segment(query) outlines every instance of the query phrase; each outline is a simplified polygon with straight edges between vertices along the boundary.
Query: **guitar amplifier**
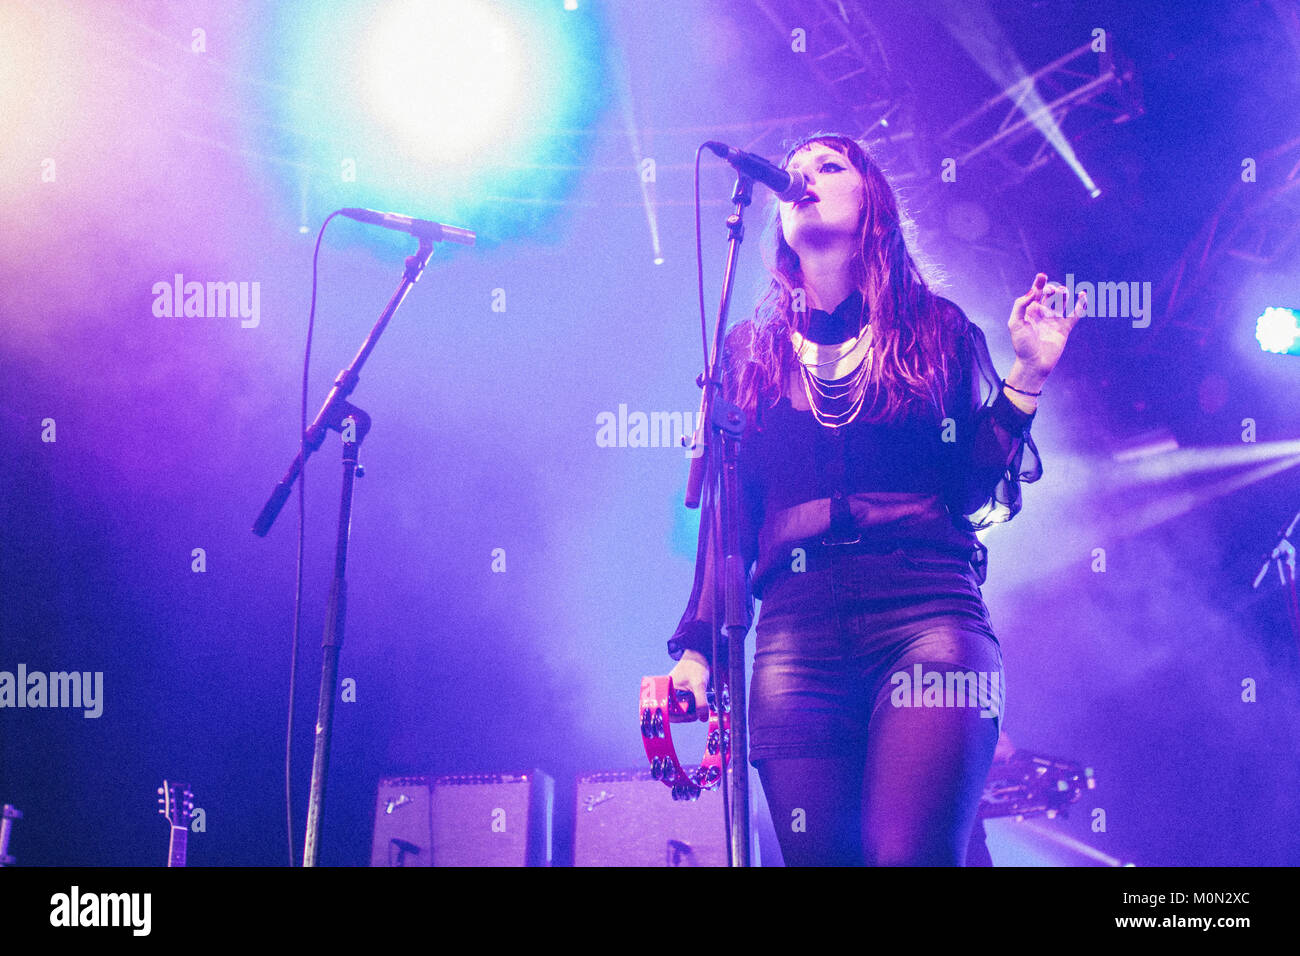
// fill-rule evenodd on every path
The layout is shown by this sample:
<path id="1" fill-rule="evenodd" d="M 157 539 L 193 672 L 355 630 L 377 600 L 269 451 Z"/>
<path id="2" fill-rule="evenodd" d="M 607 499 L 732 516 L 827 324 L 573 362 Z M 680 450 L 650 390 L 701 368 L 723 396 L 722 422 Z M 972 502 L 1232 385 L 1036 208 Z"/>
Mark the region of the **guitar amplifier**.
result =
<path id="1" fill-rule="evenodd" d="M 550 866 L 552 857 L 553 779 L 537 771 L 521 774 L 491 774 L 432 777 L 392 777 L 379 780 L 372 845 L 371 866 L 434 866 L 469 867 Z"/>
<path id="2" fill-rule="evenodd" d="M 668 787 L 650 775 L 649 769 L 592 773 L 577 778 L 577 803 L 574 836 L 575 866 L 624 866 L 647 867 L 727 866 L 727 854 L 720 790 L 702 791 L 697 801 L 673 801 Z M 751 862 L 758 865 L 757 832 L 754 828 Z"/>

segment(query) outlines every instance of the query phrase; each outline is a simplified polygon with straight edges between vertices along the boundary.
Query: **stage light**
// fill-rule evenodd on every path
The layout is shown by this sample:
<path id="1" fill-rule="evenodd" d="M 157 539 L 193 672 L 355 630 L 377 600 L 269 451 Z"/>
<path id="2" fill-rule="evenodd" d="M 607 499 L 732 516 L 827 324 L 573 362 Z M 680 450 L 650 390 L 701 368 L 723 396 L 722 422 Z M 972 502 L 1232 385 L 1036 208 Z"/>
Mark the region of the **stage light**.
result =
<path id="1" fill-rule="evenodd" d="M 508 0 L 379 0 L 364 17 L 346 0 L 319 0 L 312 4 L 277 4 L 251 55 L 277 64 L 263 90 L 273 122 L 247 126 L 245 139 L 249 152 L 286 158 L 276 167 L 284 202 L 309 179 L 308 214 L 293 223 L 318 222 L 333 208 L 352 206 L 383 209 L 474 227 L 482 240 L 497 241 L 538 230 L 576 181 L 593 146 L 590 138 L 575 144 L 569 131 L 587 129 L 605 106 L 603 20 L 598 16 L 570 17 L 560 3 Z M 401 237 L 373 236 L 375 243 L 397 245 Z"/>
<path id="2" fill-rule="evenodd" d="M 363 64 L 367 99 L 372 109 L 398 139 L 407 141 L 423 159 L 460 164 L 476 154 L 487 144 L 501 139 L 522 98 L 520 68 L 521 42 L 510 22 L 488 4 L 471 0 L 441 0 L 435 3 L 410 1 L 389 5 L 370 29 Z"/>
<path id="3" fill-rule="evenodd" d="M 39 54 L 44 38 L 40 19 L 34 10 L 19 8 L 5 8 L 0 19 L 0 88 L 5 92 L 6 106 L 0 132 L 0 145 L 4 146 L 6 153 L 17 149 L 35 111 L 34 106 L 41 102 L 42 73 Z"/>
<path id="4" fill-rule="evenodd" d="M 1266 308 L 1257 320 L 1255 337 L 1264 351 L 1281 354 L 1300 355 L 1300 310 L 1274 307 Z"/>
<path id="5" fill-rule="evenodd" d="M 87 26 L 72 4 L 10 4 L 0 4 L 0 89 L 5 107 L 0 112 L 0 179 L 6 187 L 0 198 L 0 207 L 24 208 L 31 200 L 28 189 L 52 190 L 65 156 L 81 154 L 96 137 L 95 124 L 112 116 L 113 95 L 121 88 L 115 79 L 92 78 L 85 47 L 94 45 Z"/>
<path id="6" fill-rule="evenodd" d="M 656 266 L 662 265 L 665 261 L 663 257 L 656 257 L 653 261 Z"/>
<path id="7" fill-rule="evenodd" d="M 578 0 L 564 0 L 564 9 L 567 11 L 576 11 L 578 8 Z"/>

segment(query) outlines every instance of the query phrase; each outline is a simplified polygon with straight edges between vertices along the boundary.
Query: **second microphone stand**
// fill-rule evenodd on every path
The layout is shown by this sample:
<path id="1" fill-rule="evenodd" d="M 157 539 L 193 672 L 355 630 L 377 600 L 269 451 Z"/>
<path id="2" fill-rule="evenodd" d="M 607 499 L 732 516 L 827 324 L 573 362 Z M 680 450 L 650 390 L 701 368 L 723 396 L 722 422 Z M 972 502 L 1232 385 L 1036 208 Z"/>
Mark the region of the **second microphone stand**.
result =
<path id="1" fill-rule="evenodd" d="M 328 612 L 322 643 L 322 671 L 315 728 L 315 743 L 303 859 L 303 867 L 316 867 L 319 862 L 324 803 L 330 753 L 339 656 L 345 631 L 347 591 L 346 567 L 350 533 L 354 479 L 363 473 L 358 463 L 358 449 L 372 422 L 366 412 L 346 400 L 358 384 L 361 368 L 414 283 L 418 281 L 432 254 L 434 239 L 428 235 L 420 235 L 418 251 L 406 258 L 403 277 L 380 317 L 350 365 L 339 374 L 332 389 L 304 437 L 305 450 L 301 451 L 277 486 L 254 525 L 254 533 L 265 536 L 281 510 L 309 455 L 320 447 L 330 429 L 343 434 L 343 475 L 333 577 L 331 583 Z"/>

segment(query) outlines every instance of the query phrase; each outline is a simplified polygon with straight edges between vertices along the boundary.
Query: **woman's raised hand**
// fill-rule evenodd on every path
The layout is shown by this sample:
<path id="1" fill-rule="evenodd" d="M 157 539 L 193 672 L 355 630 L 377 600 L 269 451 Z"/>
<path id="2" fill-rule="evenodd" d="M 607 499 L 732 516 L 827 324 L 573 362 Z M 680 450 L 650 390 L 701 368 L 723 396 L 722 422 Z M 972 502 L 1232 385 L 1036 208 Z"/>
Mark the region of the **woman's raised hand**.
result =
<path id="1" fill-rule="evenodd" d="M 1008 324 L 1014 350 L 1021 369 L 1020 379 L 1030 385 L 1039 384 L 1049 375 L 1059 361 L 1071 330 L 1086 311 L 1087 301 L 1085 293 L 1081 290 L 1070 313 L 1065 313 L 1067 288 L 1057 283 L 1049 283 L 1046 274 L 1038 273 L 1029 292 L 1015 300 Z"/>

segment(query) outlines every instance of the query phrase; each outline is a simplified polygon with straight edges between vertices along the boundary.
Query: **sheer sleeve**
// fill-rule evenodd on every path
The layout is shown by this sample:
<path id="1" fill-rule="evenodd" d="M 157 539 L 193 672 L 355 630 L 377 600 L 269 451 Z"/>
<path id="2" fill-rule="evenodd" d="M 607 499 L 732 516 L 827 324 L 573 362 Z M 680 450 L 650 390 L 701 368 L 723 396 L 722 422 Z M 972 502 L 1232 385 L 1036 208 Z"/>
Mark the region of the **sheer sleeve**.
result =
<path id="1" fill-rule="evenodd" d="M 713 543 L 715 514 L 718 504 L 712 494 L 704 494 L 701 501 L 699 534 L 693 588 L 685 611 L 668 643 L 669 656 L 676 661 L 686 649 L 697 651 L 711 662 L 713 636 L 723 623 L 724 602 L 717 591 Z M 752 625 L 754 614 L 751 572 L 758 554 L 758 530 L 761 523 L 761 506 L 746 452 L 746 441 L 741 439 L 737 468 L 740 489 L 739 528 L 740 549 L 745 589 L 744 601 L 746 627 Z M 745 333 L 743 326 L 736 326 L 729 332 L 724 345 L 724 358 L 728 363 L 729 400 L 735 401 L 735 385 L 749 353 L 743 344 Z M 745 438 L 754 425 L 751 421 Z"/>
<path id="2" fill-rule="evenodd" d="M 953 492 L 949 505 L 955 522 L 965 530 L 978 531 L 1012 519 L 1021 509 L 1021 483 L 1033 483 L 1042 477 L 1042 463 L 1030 430 L 1034 414 L 1021 411 L 1006 396 L 990 356 L 983 331 L 961 315 L 966 329 L 959 350 L 963 371 L 953 414 L 959 423 L 957 439 L 960 463 L 953 478 Z"/>

